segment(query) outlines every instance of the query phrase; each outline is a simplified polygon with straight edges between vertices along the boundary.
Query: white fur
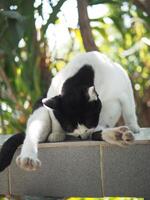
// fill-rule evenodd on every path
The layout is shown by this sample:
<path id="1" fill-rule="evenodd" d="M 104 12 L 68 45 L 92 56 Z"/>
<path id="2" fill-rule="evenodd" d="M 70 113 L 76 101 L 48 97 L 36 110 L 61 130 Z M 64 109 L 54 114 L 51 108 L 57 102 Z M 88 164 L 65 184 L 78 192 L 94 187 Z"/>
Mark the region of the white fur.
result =
<path id="1" fill-rule="evenodd" d="M 51 121 L 48 110 L 44 107 L 40 107 L 39 109 L 35 110 L 33 114 L 30 117 L 27 124 L 26 133 L 26 137 L 23 144 L 21 151 L 21 154 L 17 157 L 16 161 L 19 166 L 23 169 L 28 170 L 35 170 L 41 166 L 40 162 L 38 159 L 38 143 L 44 141 L 48 136 L 48 135 L 51 131 Z"/>
<path id="2" fill-rule="evenodd" d="M 52 109 L 49 108 L 49 113 L 51 117 L 52 121 L 52 131 L 49 136 L 48 139 L 48 141 L 53 142 L 59 142 L 64 141 L 65 137 L 65 135 L 64 131 L 61 126 L 57 119 L 55 117 L 53 113 Z"/>
<path id="3" fill-rule="evenodd" d="M 104 128 L 108 126 L 110 127 L 114 127 L 122 113 L 125 121 L 125 124 L 129 126 L 134 132 L 139 131 L 139 129 L 135 112 L 135 105 L 132 88 L 131 83 L 127 74 L 125 70 L 118 64 L 112 61 L 105 55 L 95 51 L 95 52 L 82 53 L 78 55 L 63 69 L 53 78 L 51 85 L 48 91 L 47 96 L 49 98 L 53 97 L 59 94 L 61 94 L 61 90 L 64 82 L 70 77 L 77 73 L 77 72 L 83 65 L 87 64 L 92 66 L 95 73 L 94 85 L 97 92 L 102 103 L 102 112 L 101 110 L 99 125 Z"/>
<path id="4" fill-rule="evenodd" d="M 135 106 L 132 88 L 131 83 L 125 70 L 118 64 L 113 62 L 106 56 L 100 53 L 96 52 L 89 52 L 87 53 L 82 53 L 77 56 L 63 69 L 53 78 L 52 82 L 47 94 L 47 98 L 51 98 L 57 95 L 61 94 L 61 90 L 64 82 L 70 77 L 77 73 L 80 68 L 84 65 L 87 64 L 92 66 L 95 73 L 94 85 L 97 92 L 102 103 L 102 108 L 101 112 L 98 126 L 95 130 L 108 127 L 114 127 L 122 113 L 124 118 L 125 123 L 129 128 L 135 132 L 139 131 L 139 129 L 135 112 Z M 47 136 L 49 141 L 61 141 L 65 138 L 64 132 L 61 127 L 59 123 L 53 114 L 51 109 L 47 110 L 47 109 L 43 107 L 35 111 L 30 117 L 27 124 L 26 134 L 26 138 L 23 145 L 22 149 L 21 154 L 17 160 L 18 165 L 22 168 L 28 170 L 34 170 L 40 166 L 39 161 L 37 157 L 37 145 L 39 141 L 44 141 Z M 81 135 L 85 138 L 87 137 L 87 129 L 81 125 L 79 125 L 77 130 L 75 130 L 73 134 L 76 136 Z M 90 92 L 92 100 L 96 100 L 91 88 Z M 102 137 L 111 143 L 116 143 L 111 140 L 107 137 Z M 116 133 L 116 128 L 114 132 L 111 129 L 111 135 Z M 109 133 L 104 131 L 105 135 L 107 133 L 109 137 Z M 48 135 L 51 130 L 51 133 L 48 137 Z"/>
<path id="5" fill-rule="evenodd" d="M 88 94 L 90 98 L 89 101 L 92 101 L 97 100 L 97 96 L 95 92 L 94 86 L 91 86 L 88 90 Z"/>

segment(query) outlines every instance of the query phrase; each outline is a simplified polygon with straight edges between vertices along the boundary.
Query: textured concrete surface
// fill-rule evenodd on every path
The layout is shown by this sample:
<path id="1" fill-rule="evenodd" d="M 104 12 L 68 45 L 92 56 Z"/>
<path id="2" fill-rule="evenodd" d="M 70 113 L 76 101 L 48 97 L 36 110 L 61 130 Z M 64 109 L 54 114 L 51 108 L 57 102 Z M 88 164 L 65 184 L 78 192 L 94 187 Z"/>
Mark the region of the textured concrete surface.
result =
<path id="1" fill-rule="evenodd" d="M 100 174 L 100 165 L 99 146 L 91 147 L 85 146 L 87 147 L 76 147 L 46 148 L 40 149 L 39 156 L 42 162 L 42 168 L 35 172 L 25 172 L 19 169 L 14 162 L 11 166 L 11 186 L 13 194 L 22 195 L 22 194 L 27 195 L 34 195 L 38 196 L 38 195 L 59 197 L 78 196 L 102 196 Z"/>
<path id="2" fill-rule="evenodd" d="M 9 192 L 9 187 L 8 174 L 8 170 L 7 169 L 1 173 L 0 174 L 0 194 L 8 194 Z"/>
<path id="3" fill-rule="evenodd" d="M 20 147 L 16 153 L 10 168 L 9 175 L 8 177 L 8 168 L 2 173 L 0 173 L 0 194 L 7 194 L 10 190 L 11 194 L 22 195 L 43 196 L 60 197 L 76 196 L 87 197 L 118 196 L 131 196 L 144 197 L 149 199 L 150 195 L 150 128 L 142 128 L 140 133 L 135 136 L 136 140 L 135 144 L 124 148 L 114 146 L 104 142 L 92 141 L 82 141 L 40 144 L 39 147 L 39 157 L 42 162 L 42 168 L 35 172 L 26 172 L 17 167 L 15 163 L 15 158 L 20 151 Z M 4 136 L 0 135 L 0 146 L 9 136 L 8 135 Z"/>
<path id="4" fill-rule="evenodd" d="M 141 128 L 140 131 L 140 133 L 135 134 L 135 140 L 139 141 L 140 140 L 150 140 L 150 128 Z M 150 141 L 149 142 L 150 144 Z"/>
<path id="5" fill-rule="evenodd" d="M 150 197 L 150 145 L 134 145 L 129 147 L 123 148 L 111 146 L 108 147 L 104 146 L 102 148 L 102 170 L 104 193 L 105 196 L 115 196 L 146 197 Z"/>

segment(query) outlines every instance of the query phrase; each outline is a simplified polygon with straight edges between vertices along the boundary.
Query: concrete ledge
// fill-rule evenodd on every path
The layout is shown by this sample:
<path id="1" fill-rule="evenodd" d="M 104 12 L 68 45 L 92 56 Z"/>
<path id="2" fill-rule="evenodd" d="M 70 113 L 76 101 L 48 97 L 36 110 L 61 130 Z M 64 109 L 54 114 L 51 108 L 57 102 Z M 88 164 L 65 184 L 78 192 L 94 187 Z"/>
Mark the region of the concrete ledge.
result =
<path id="1" fill-rule="evenodd" d="M 42 162 L 42 168 L 35 172 L 26 172 L 18 168 L 15 163 L 15 158 L 20 153 L 20 147 L 17 151 L 10 167 L 0 174 L 0 194 L 5 194 L 7 193 L 17 195 L 49 196 L 58 197 L 78 196 L 83 197 L 92 197 L 115 196 L 122 196 L 139 197 L 150 198 L 150 128 L 142 128 L 141 133 L 136 135 L 135 145 L 128 146 L 124 148 L 111 145 L 104 142 L 90 141 L 79 141 L 69 142 L 53 143 L 39 144 L 39 157 Z M 10 136 L 0 136 L 0 144 L 1 144 Z"/>

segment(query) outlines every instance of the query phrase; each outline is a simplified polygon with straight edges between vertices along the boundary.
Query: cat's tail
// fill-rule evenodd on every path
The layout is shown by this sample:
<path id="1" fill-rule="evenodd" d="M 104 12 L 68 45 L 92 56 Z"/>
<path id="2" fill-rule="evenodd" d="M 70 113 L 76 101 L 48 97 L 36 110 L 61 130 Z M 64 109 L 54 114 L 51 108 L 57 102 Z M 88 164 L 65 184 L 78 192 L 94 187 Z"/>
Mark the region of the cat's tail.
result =
<path id="1" fill-rule="evenodd" d="M 5 142 L 4 143 L 1 149 L 0 154 L 0 172 L 4 170 L 5 168 L 9 166 L 13 158 L 13 154 L 14 155 L 17 148 L 22 144 L 23 144 L 23 142 L 25 138 L 25 133 L 20 133 L 16 134 L 12 136 Z"/>

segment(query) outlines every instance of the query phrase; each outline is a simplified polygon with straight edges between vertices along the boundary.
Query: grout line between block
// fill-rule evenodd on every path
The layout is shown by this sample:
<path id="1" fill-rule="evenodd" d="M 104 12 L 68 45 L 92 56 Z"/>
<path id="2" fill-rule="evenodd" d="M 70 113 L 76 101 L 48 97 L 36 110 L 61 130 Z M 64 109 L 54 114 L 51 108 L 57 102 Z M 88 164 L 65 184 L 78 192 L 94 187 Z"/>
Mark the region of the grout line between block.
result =
<path id="1" fill-rule="evenodd" d="M 101 189 L 103 197 L 105 197 L 104 184 L 104 177 L 103 164 L 103 147 L 104 146 L 100 145 L 100 167 L 101 181 Z"/>
<path id="2" fill-rule="evenodd" d="M 12 194 L 11 181 L 11 171 L 9 166 L 8 168 L 8 186 L 9 194 L 11 195 Z"/>

